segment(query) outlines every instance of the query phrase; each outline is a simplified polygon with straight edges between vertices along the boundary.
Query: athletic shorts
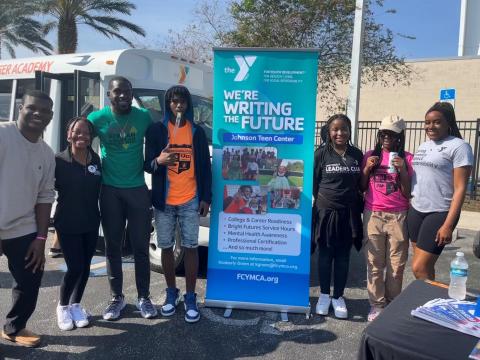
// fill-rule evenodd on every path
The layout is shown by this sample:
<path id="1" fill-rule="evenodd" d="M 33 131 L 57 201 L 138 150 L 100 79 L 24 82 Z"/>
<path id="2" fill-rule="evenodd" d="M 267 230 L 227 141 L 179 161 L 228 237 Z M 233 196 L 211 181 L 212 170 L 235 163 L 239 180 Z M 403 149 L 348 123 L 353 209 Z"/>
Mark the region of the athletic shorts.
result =
<path id="1" fill-rule="evenodd" d="M 407 226 L 409 238 L 411 242 L 416 243 L 416 246 L 420 249 L 433 254 L 440 255 L 443 250 L 444 246 L 438 246 L 435 240 L 437 232 L 444 223 L 449 212 L 437 212 L 423 213 L 416 210 L 412 207 L 410 207 L 407 217 Z M 458 222 L 458 217 L 454 224 L 454 228 Z"/>

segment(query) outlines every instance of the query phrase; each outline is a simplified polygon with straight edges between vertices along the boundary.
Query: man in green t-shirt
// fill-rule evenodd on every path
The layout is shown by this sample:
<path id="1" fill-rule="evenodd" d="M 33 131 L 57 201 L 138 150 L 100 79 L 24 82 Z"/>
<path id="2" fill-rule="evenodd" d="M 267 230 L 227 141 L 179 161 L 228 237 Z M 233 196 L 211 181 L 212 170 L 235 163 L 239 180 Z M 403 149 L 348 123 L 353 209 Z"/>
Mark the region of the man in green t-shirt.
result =
<path id="1" fill-rule="evenodd" d="M 100 138 L 101 155 L 103 171 L 100 204 L 102 219 L 102 227 L 104 232 L 108 274 L 112 298 L 103 315 L 104 320 L 115 320 L 119 318 L 120 314 L 126 303 L 122 290 L 123 281 L 122 264 L 122 242 L 126 224 L 128 220 L 128 237 L 132 247 L 135 261 L 135 274 L 138 297 L 137 307 L 144 318 L 151 318 L 157 316 L 157 311 L 149 299 L 150 273 L 149 250 L 149 241 L 151 224 L 150 207 L 151 203 L 149 194 L 145 183 L 143 165 L 144 161 L 143 154 L 144 135 L 151 122 L 149 111 L 132 107 L 133 92 L 131 83 L 126 78 L 118 76 L 110 80 L 107 94 L 112 104 L 90 114 L 88 118 L 94 126 L 96 134 Z"/>

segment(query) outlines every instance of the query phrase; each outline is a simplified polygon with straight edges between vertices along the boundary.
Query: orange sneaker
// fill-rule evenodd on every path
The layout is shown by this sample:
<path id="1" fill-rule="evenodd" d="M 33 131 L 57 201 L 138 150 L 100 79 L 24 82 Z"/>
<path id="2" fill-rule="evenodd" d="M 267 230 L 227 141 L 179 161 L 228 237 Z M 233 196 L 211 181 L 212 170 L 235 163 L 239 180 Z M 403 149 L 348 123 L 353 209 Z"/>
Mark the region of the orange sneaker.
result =
<path id="1" fill-rule="evenodd" d="M 14 335 L 9 335 L 2 331 L 2 338 L 9 341 L 15 342 L 20 345 L 28 347 L 35 347 L 39 345 L 40 343 L 40 336 L 32 332 L 25 328 L 18 332 Z"/>

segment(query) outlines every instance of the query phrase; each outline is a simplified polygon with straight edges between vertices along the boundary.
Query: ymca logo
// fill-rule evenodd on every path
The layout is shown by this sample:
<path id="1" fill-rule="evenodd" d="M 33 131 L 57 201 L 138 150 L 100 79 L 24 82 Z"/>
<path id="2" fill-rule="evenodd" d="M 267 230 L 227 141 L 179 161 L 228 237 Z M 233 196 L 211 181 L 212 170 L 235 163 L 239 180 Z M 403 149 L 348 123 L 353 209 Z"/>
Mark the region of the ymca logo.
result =
<path id="1" fill-rule="evenodd" d="M 234 80 L 235 81 L 237 82 L 245 80 L 247 78 L 249 71 L 253 64 L 256 60 L 257 56 L 242 56 L 238 55 L 234 57 L 239 67 L 239 70 Z"/>

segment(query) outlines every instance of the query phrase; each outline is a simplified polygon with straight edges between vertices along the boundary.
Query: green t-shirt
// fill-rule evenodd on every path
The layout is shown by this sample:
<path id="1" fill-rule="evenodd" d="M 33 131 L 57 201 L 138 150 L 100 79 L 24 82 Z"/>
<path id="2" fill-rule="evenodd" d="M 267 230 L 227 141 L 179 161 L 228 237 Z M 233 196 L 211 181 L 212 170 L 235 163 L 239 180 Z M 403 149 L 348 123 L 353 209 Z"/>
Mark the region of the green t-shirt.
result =
<path id="1" fill-rule="evenodd" d="M 94 126 L 96 134 L 100 138 L 101 155 L 103 172 L 102 173 L 102 180 L 104 184 L 121 188 L 131 188 L 145 185 L 143 165 L 144 160 L 143 153 L 144 136 L 147 129 L 151 122 L 151 118 L 148 110 L 133 107 L 130 113 L 126 115 L 113 114 L 109 105 L 102 109 L 89 114 L 88 119 Z"/>

